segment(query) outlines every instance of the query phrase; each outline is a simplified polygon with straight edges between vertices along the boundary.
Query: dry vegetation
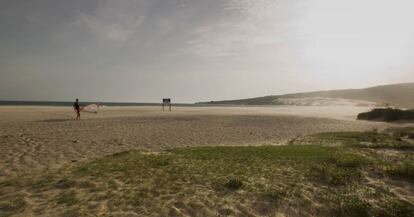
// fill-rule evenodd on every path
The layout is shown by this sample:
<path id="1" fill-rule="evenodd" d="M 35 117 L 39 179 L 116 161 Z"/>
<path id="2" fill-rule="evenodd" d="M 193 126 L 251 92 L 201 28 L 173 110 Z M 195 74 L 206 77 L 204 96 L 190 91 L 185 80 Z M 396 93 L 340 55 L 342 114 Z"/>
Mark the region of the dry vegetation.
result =
<path id="1" fill-rule="evenodd" d="M 291 145 L 283 146 L 237 147 L 201 147 L 173 149 L 160 152 L 129 151 L 78 164 L 72 167 L 4 181 L 0 185 L 0 216 L 100 216 L 177 216 L 346 216 L 354 216 L 403 217 L 414 216 L 414 159 L 413 128 L 396 128 L 381 132 L 345 132 L 316 134 L 292 141 Z"/>

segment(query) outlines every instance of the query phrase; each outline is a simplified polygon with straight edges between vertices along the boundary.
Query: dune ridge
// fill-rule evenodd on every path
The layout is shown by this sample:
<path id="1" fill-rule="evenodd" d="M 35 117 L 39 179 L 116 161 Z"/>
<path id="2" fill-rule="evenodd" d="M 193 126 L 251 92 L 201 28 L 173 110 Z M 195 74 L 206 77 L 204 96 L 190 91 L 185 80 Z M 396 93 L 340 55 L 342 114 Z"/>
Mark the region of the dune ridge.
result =
<path id="1" fill-rule="evenodd" d="M 360 100 L 382 105 L 387 104 L 399 107 L 408 108 L 414 108 L 414 83 L 402 83 L 400 84 L 396 84 L 384 85 L 360 89 L 354 89 L 332 90 L 310 92 L 286 94 L 282 95 L 275 95 L 245 99 L 233 100 L 203 102 L 199 104 L 223 104 L 246 105 L 284 105 L 286 100 L 287 99 L 310 98 L 342 99 L 352 100 Z"/>

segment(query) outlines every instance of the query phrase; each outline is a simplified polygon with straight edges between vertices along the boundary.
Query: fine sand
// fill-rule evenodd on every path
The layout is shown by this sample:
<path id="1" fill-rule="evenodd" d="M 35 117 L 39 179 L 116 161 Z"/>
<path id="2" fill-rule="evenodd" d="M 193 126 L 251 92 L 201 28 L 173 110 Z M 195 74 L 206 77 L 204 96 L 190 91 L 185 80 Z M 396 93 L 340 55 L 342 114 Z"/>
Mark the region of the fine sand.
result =
<path id="1" fill-rule="evenodd" d="M 283 145 L 300 136 L 321 132 L 334 131 L 364 131 L 389 127 L 389 124 L 354 121 L 357 112 L 366 111 L 367 107 L 307 107 L 291 106 L 269 107 L 175 107 L 172 112 L 162 112 L 159 107 L 103 107 L 98 114 L 82 113 L 82 121 L 75 121 L 73 110 L 69 107 L 50 107 L 4 106 L 0 109 L 0 181 L 19 175 L 34 173 L 57 168 L 115 153 L 133 149 L 156 151 L 178 147 L 225 145 Z"/>

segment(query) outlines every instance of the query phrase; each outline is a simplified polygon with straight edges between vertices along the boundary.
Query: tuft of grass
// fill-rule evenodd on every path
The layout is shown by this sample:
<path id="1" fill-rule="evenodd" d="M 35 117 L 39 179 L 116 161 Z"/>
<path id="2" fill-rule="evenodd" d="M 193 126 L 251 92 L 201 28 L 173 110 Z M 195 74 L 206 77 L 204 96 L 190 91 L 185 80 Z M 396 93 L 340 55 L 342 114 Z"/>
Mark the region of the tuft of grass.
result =
<path id="1" fill-rule="evenodd" d="M 4 201 L 0 202 L 0 216 L 4 216 L 4 217 L 13 215 L 19 213 L 23 211 L 26 205 L 26 204 L 22 197 L 16 197 L 14 198 L 8 198 Z"/>
<path id="2" fill-rule="evenodd" d="M 81 213 L 78 213 L 80 212 L 74 209 L 73 210 L 69 210 L 65 211 L 62 215 L 62 217 L 77 217 L 82 216 Z"/>
<path id="3" fill-rule="evenodd" d="M 401 164 L 392 165 L 387 168 L 386 171 L 389 175 L 407 179 L 414 180 L 414 162 L 405 162 Z"/>
<path id="4" fill-rule="evenodd" d="M 333 186 L 340 186 L 353 184 L 361 182 L 362 178 L 363 178 L 361 170 L 363 167 L 369 164 L 369 161 L 361 156 L 356 154 L 345 153 L 341 153 L 335 152 L 332 156 L 325 160 L 320 162 L 310 164 L 308 172 L 308 177 L 312 180 L 323 184 L 327 184 Z"/>
<path id="5" fill-rule="evenodd" d="M 151 197 L 150 193 L 148 189 L 139 189 L 139 191 L 138 191 L 133 194 L 128 198 L 127 197 L 128 202 L 136 206 L 139 206 L 145 204 L 145 201 L 149 198 Z"/>
<path id="6" fill-rule="evenodd" d="M 71 191 L 65 192 L 58 195 L 55 199 L 57 204 L 63 204 L 68 206 L 72 206 L 79 202 L 76 196 L 76 192 L 72 190 Z"/>
<path id="7" fill-rule="evenodd" d="M 333 209 L 333 215 L 337 217 L 368 217 L 372 216 L 372 208 L 370 204 L 365 200 L 362 199 L 357 196 L 353 195 L 343 195 L 341 196 L 340 196 L 337 202 L 337 207 Z"/>
<path id="8" fill-rule="evenodd" d="M 375 131 L 371 132 L 338 132 L 322 133 L 310 136 L 310 142 L 321 142 L 324 144 L 340 144 L 346 146 L 360 148 L 385 149 L 400 149 L 404 150 L 407 149 L 414 150 L 414 144 L 403 140 L 399 137 L 394 134 L 396 131 L 393 133 L 381 133 Z"/>
<path id="9" fill-rule="evenodd" d="M 49 177 L 43 177 L 39 179 L 37 179 L 31 182 L 31 186 L 33 189 L 40 190 L 46 187 L 50 186 L 51 180 L 53 178 Z"/>
<path id="10" fill-rule="evenodd" d="M 18 180 L 14 179 L 8 179 L 10 180 L 5 180 L 0 182 L 0 187 L 15 187 L 16 185 L 16 181 Z"/>
<path id="11" fill-rule="evenodd" d="M 308 173 L 308 177 L 312 180 L 316 182 L 333 186 L 341 186 L 354 184 L 360 182 L 362 179 L 362 175 L 360 170 L 356 169 L 349 168 L 345 168 L 334 166 L 324 163 L 322 164 L 313 164 L 310 169 Z"/>
<path id="12" fill-rule="evenodd" d="M 370 164 L 370 160 L 360 155 L 352 153 L 338 153 L 334 155 L 329 159 L 329 163 L 331 163 L 331 165 L 335 165 L 337 167 L 352 169 L 358 169 Z"/>
<path id="13" fill-rule="evenodd" d="M 261 194 L 263 198 L 272 203 L 273 204 L 277 204 L 281 203 L 282 200 L 287 196 L 287 192 L 283 190 L 273 189 L 274 190 L 269 190 Z"/>
<path id="14" fill-rule="evenodd" d="M 385 131 L 388 133 L 389 133 L 394 136 L 398 138 L 403 138 L 414 139 L 414 127 L 400 127 L 396 128 L 390 128 Z"/>
<path id="15" fill-rule="evenodd" d="M 383 208 L 376 211 L 377 212 L 376 217 L 410 217 L 414 216 L 414 204 L 411 203 L 407 201 L 399 200 L 391 200 L 393 201 L 388 201 L 382 206 Z"/>
<path id="16" fill-rule="evenodd" d="M 230 209 L 228 208 L 220 208 L 222 209 L 218 209 L 218 216 L 229 216 L 234 212 Z"/>
<path id="17" fill-rule="evenodd" d="M 232 179 L 228 180 L 225 184 L 224 182 L 224 187 L 230 190 L 231 190 L 235 191 L 240 189 L 243 185 L 243 182 L 241 180 L 237 179 Z"/>
<path id="18" fill-rule="evenodd" d="M 76 181 L 70 179 L 66 177 L 63 178 L 59 180 L 55 183 L 55 187 L 61 189 L 66 189 L 76 186 Z"/>

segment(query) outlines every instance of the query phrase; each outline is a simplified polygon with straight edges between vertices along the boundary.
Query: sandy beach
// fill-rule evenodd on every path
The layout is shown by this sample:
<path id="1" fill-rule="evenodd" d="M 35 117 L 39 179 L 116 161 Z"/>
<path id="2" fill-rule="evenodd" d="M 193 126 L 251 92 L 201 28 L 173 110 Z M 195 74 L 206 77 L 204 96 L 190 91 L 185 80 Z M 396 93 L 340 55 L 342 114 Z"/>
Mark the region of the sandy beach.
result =
<path id="1" fill-rule="evenodd" d="M 346 109 L 340 109 L 333 107 L 184 107 L 177 107 L 171 112 L 162 112 L 159 107 L 103 107 L 98 114 L 82 113 L 82 121 L 75 121 L 73 111 L 67 107 L 53 107 L 5 106 L 0 108 L 0 180 L 19 175 L 57 168 L 81 161 L 85 161 L 106 155 L 133 149 L 146 150 L 160 150 L 178 147 L 223 145 L 282 145 L 297 137 L 320 132 L 339 131 L 367 131 L 375 128 L 382 129 L 388 124 L 355 121 L 354 117 L 358 110 L 367 110 L 363 107 L 357 107 Z"/>
<path id="2" fill-rule="evenodd" d="M 332 208 L 325 209 L 318 204 L 330 197 L 342 195 L 335 190 L 331 194 L 324 186 L 326 177 L 342 177 L 328 183 L 334 189 L 340 189 L 342 185 L 347 185 L 362 174 L 359 169 L 347 170 L 332 163 L 332 159 L 341 159 L 343 151 L 349 153 L 349 149 L 324 148 L 320 146 L 306 145 L 304 141 L 324 141 L 320 139 L 309 140 L 315 133 L 332 132 L 350 133 L 356 144 L 367 144 L 358 133 L 379 131 L 394 126 L 404 126 L 376 122 L 356 121 L 355 116 L 358 112 L 365 111 L 367 107 L 351 107 L 347 108 L 329 107 L 274 106 L 264 107 L 174 107 L 172 112 L 162 112 L 160 107 L 149 106 L 133 107 L 104 107 L 97 113 L 82 113 L 82 120 L 76 121 L 71 107 L 3 106 L 0 110 L 0 178 L 0 215 L 11 216 L 219 216 L 320 216 L 320 212 L 331 212 Z M 412 200 L 412 185 L 403 180 L 396 184 L 392 184 L 393 179 L 381 179 L 374 175 L 366 173 L 360 192 L 364 192 L 368 189 L 390 189 L 393 200 L 400 205 Z M 346 165 L 358 165 L 366 160 L 356 160 L 378 155 L 392 159 L 411 159 L 411 152 L 399 152 L 398 157 L 389 156 L 389 152 L 374 152 L 364 157 L 353 150 L 351 157 Z M 242 190 L 227 180 L 233 177 L 244 177 Z M 370 198 L 369 194 L 355 194 L 356 198 Z M 184 148 L 184 147 L 212 146 L 205 149 Z M 316 172 L 319 165 L 323 165 L 325 173 Z M 386 144 L 396 142 L 393 136 Z M 328 140 L 329 147 L 337 142 Z M 317 182 L 312 181 L 314 176 L 320 177 Z M 324 155 L 330 164 L 323 163 Z M 314 162 L 312 156 L 323 161 Z M 342 207 L 347 212 L 353 209 Z M 373 133 L 380 138 L 384 135 Z M 275 159 L 269 162 L 269 156 Z"/>

